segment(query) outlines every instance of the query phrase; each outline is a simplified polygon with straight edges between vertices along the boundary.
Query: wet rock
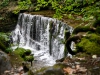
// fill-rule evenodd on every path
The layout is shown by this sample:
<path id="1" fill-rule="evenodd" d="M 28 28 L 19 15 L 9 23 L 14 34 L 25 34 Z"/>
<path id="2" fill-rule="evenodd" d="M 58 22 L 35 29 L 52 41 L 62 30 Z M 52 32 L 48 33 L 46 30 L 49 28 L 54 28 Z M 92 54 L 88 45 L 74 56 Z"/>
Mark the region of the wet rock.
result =
<path id="1" fill-rule="evenodd" d="M 47 69 L 43 75 L 52 75 L 50 74 L 57 75 L 64 75 L 63 71 L 59 68 L 57 69 L 53 68 L 49 68 L 48 71 Z"/>
<path id="2" fill-rule="evenodd" d="M 10 60 L 7 54 L 1 51 L 0 52 L 0 75 L 1 75 L 5 72 L 4 71 L 7 73 L 10 69 L 11 71 L 11 66 L 12 68 L 10 61 Z"/>
<path id="3" fill-rule="evenodd" d="M 11 71 L 7 70 L 3 72 L 5 73 L 3 74 L 7 75 L 11 73 L 9 72 Z"/>

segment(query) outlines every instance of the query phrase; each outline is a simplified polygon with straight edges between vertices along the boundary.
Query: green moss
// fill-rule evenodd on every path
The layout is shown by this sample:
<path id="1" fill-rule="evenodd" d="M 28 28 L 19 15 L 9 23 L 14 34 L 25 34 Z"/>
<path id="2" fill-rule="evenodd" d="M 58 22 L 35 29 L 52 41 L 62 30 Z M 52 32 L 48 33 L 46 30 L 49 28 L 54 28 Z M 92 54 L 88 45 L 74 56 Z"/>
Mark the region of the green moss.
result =
<path id="1" fill-rule="evenodd" d="M 90 31 L 90 26 L 78 26 L 74 29 L 73 34 L 77 34 L 79 32 L 85 32 Z"/>
<path id="2" fill-rule="evenodd" d="M 77 50 L 81 50 L 89 54 L 95 54 L 100 55 L 100 47 L 99 49 L 100 45 L 100 36 L 95 34 L 91 34 L 91 35 L 88 36 L 90 37 L 82 38 L 81 42 L 76 45 Z"/>
<path id="3" fill-rule="evenodd" d="M 25 56 L 25 59 L 24 57 L 25 61 L 29 61 L 30 62 L 34 60 L 34 59 L 33 55 L 28 55 L 30 56 Z"/>
<path id="4" fill-rule="evenodd" d="M 10 60 L 12 65 L 14 66 L 16 63 L 17 68 L 19 66 L 22 66 L 22 64 L 24 61 L 24 59 L 18 54 L 17 54 L 13 51 L 10 55 Z"/>
<path id="5" fill-rule="evenodd" d="M 16 54 L 20 55 L 20 57 L 21 57 L 26 61 L 33 61 L 34 60 L 34 56 L 33 55 L 29 55 L 31 54 L 31 50 L 22 48 L 16 48 L 14 52 Z"/>
<path id="6" fill-rule="evenodd" d="M 94 43 L 100 44 L 100 36 L 96 34 L 90 34 L 88 38 L 91 42 L 96 42 Z"/>
<path id="7" fill-rule="evenodd" d="M 14 53 L 18 54 L 22 57 L 25 57 L 25 51 L 27 51 L 23 48 L 16 48 L 14 52 Z"/>
<path id="8" fill-rule="evenodd" d="M 26 51 L 25 49 L 25 55 L 30 55 L 31 54 L 31 50 L 27 49 Z"/>
<path id="9" fill-rule="evenodd" d="M 61 68 L 61 69 L 67 66 L 64 64 L 59 63 L 57 64 L 56 64 L 52 67 L 56 69 Z"/>

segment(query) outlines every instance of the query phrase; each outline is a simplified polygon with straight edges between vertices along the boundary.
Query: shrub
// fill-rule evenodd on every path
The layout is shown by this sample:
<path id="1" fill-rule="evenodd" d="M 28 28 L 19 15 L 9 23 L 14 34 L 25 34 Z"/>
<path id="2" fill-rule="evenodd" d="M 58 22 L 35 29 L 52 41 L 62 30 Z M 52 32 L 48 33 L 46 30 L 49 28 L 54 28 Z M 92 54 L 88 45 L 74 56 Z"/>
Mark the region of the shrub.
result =
<path id="1" fill-rule="evenodd" d="M 9 4 L 9 0 L 2 0 L 4 1 L 0 3 L 0 6 L 4 7 L 8 5 Z"/>
<path id="2" fill-rule="evenodd" d="M 30 8 L 31 2 L 30 0 L 21 0 L 23 1 L 19 0 L 18 2 L 18 6 L 16 10 L 13 11 L 13 13 L 17 14 L 21 11 L 19 10 L 28 10 L 29 6 Z"/>

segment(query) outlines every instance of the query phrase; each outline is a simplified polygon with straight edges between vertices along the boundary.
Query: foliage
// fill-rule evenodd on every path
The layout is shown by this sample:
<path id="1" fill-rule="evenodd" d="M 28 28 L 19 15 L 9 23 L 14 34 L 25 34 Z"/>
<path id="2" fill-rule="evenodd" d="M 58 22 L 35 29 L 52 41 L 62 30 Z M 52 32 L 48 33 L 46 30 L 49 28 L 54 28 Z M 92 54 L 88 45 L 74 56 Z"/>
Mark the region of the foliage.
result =
<path id="1" fill-rule="evenodd" d="M 48 4 L 48 2 L 44 0 L 37 0 L 38 5 L 36 6 L 36 10 L 40 10 L 40 7 L 46 7 Z"/>
<path id="2" fill-rule="evenodd" d="M 81 42 L 76 45 L 77 50 L 81 50 L 87 53 L 91 54 L 95 54 L 100 55 L 100 47 L 99 49 L 100 45 L 100 39 L 99 41 L 100 36 L 96 34 L 90 34 L 88 37 L 82 38 Z"/>
<path id="3" fill-rule="evenodd" d="M 9 48 L 6 48 L 5 52 L 7 53 L 11 53 L 13 51 L 11 47 L 7 47 Z"/>
<path id="4" fill-rule="evenodd" d="M 0 47 L 4 52 L 8 53 L 12 51 L 12 50 L 9 45 L 9 40 L 10 40 L 7 33 L 0 32 Z"/>
<path id="5" fill-rule="evenodd" d="M 99 8 L 100 10 L 99 4 L 100 6 L 100 1 L 94 0 L 39 0 L 35 1 L 29 0 L 18 0 L 18 5 L 15 11 L 14 12 L 16 15 L 19 11 L 20 13 L 20 10 L 28 10 L 29 8 L 33 8 L 34 10 L 34 7 L 36 11 L 44 9 L 51 9 L 55 11 L 55 13 L 53 17 L 58 19 L 62 19 L 63 17 L 66 13 L 70 13 L 71 14 L 67 15 L 68 18 L 72 18 L 73 20 L 73 16 L 71 15 L 75 14 L 80 15 L 83 17 L 81 18 L 83 21 L 87 21 L 93 19 L 93 18 L 98 11 L 100 14 L 100 12 Z"/>
<path id="6" fill-rule="evenodd" d="M 48 6 L 48 7 L 52 7 L 53 11 L 54 9 L 55 11 L 54 17 L 60 19 L 63 17 L 63 13 L 67 13 L 70 12 L 70 14 L 74 14 L 83 15 L 83 20 L 86 21 L 92 18 L 90 17 L 93 16 L 94 16 L 96 12 L 100 12 L 99 8 L 100 10 L 99 4 L 100 6 L 100 1 L 94 0 L 47 0 L 49 1 L 45 0 L 37 0 L 37 3 L 36 10 L 40 10 L 40 8 L 44 8 Z"/>
<path id="7" fill-rule="evenodd" d="M 28 9 L 31 5 L 31 0 L 21 0 L 23 1 L 19 0 L 18 2 L 18 6 L 16 10 L 12 12 L 16 14 L 19 12 L 21 11 L 19 10 L 28 10 Z"/>
<path id="8" fill-rule="evenodd" d="M 100 44 L 100 36 L 96 34 L 90 34 L 88 38 L 90 40 L 88 41 L 94 42 L 98 44 Z"/>
<path id="9" fill-rule="evenodd" d="M 8 38 L 8 34 L 1 32 L 0 33 L 0 40 L 3 41 L 9 41 L 11 39 Z"/>
<path id="10" fill-rule="evenodd" d="M 9 0 L 2 0 L 4 1 L 0 3 L 0 6 L 3 7 L 7 6 L 9 4 Z"/>

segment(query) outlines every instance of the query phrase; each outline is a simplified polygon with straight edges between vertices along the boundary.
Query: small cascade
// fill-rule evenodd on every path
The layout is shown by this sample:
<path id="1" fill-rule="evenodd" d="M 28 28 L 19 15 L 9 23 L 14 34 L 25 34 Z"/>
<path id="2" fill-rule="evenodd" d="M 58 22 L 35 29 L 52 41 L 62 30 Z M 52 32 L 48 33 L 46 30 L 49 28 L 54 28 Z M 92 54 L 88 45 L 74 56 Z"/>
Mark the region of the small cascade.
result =
<path id="1" fill-rule="evenodd" d="M 36 60 L 40 60 L 45 62 L 49 64 L 54 63 L 53 61 L 56 61 L 54 60 L 59 59 L 63 57 L 64 55 L 64 44 L 62 42 L 64 38 L 64 30 L 67 29 L 71 32 L 70 33 L 72 32 L 72 27 L 71 27 L 60 21 L 56 19 L 53 19 L 48 17 L 44 17 L 41 15 L 33 15 L 22 13 L 21 13 L 18 18 L 18 22 L 14 31 L 12 31 L 12 35 L 13 41 L 14 46 L 17 46 L 25 48 L 30 48 L 34 54 L 34 55 L 36 58 Z"/>

